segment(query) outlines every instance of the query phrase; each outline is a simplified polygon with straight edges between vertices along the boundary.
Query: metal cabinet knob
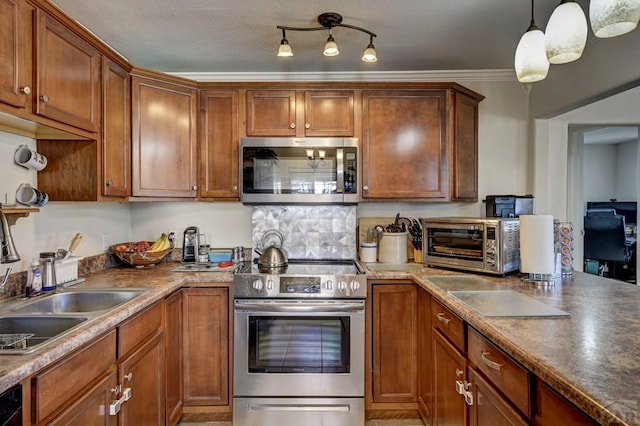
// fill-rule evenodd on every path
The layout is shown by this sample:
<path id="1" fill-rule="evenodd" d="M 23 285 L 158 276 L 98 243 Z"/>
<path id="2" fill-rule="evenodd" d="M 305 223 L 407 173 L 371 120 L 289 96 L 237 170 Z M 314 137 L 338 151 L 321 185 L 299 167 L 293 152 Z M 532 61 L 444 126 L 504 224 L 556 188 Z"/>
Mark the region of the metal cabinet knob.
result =
<path id="1" fill-rule="evenodd" d="M 31 88 L 27 86 L 20 88 L 20 92 L 24 94 L 29 95 L 31 92 Z"/>
<path id="2" fill-rule="evenodd" d="M 233 191 L 237 191 L 238 190 L 238 186 L 237 185 L 233 185 L 232 188 Z"/>
<path id="3" fill-rule="evenodd" d="M 131 381 L 133 377 L 133 375 L 131 372 L 129 373 L 125 375 L 124 374 L 124 379 L 128 381 Z"/>
<path id="4" fill-rule="evenodd" d="M 306 129 L 310 129 L 311 127 L 310 123 L 306 123 L 305 126 Z"/>
<path id="5" fill-rule="evenodd" d="M 296 124 L 295 123 L 291 123 L 289 127 L 292 129 L 295 129 L 296 128 Z"/>
<path id="6" fill-rule="evenodd" d="M 110 180 L 106 180 L 105 184 L 107 185 L 105 186 L 110 186 L 112 185 L 112 181 Z"/>
<path id="7" fill-rule="evenodd" d="M 49 102 L 49 97 L 46 95 L 41 95 L 39 99 L 43 102 L 45 103 Z"/>
<path id="8" fill-rule="evenodd" d="M 198 186 L 197 185 L 193 185 L 192 188 L 193 191 L 197 191 L 198 190 Z"/>
<path id="9" fill-rule="evenodd" d="M 368 191 L 369 189 L 368 185 L 364 185 L 363 188 L 364 191 Z"/>

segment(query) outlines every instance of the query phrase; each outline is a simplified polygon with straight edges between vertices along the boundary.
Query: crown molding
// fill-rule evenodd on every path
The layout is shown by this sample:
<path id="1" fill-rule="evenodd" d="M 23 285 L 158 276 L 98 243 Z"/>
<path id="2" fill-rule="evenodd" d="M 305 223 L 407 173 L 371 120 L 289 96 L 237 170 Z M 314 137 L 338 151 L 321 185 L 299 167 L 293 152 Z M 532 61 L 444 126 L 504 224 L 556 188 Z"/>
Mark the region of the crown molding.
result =
<path id="1" fill-rule="evenodd" d="M 296 73 L 262 72 L 246 72 L 242 73 L 234 72 L 169 72 L 169 74 L 201 82 L 239 82 L 272 81 L 287 82 L 308 81 L 347 81 L 351 82 L 358 81 L 384 81 L 388 82 L 395 81 L 403 82 L 474 81 L 517 81 L 514 69 L 497 69 L 493 70 L 449 70 L 427 71 L 400 71 L 378 72 L 304 72 Z"/>

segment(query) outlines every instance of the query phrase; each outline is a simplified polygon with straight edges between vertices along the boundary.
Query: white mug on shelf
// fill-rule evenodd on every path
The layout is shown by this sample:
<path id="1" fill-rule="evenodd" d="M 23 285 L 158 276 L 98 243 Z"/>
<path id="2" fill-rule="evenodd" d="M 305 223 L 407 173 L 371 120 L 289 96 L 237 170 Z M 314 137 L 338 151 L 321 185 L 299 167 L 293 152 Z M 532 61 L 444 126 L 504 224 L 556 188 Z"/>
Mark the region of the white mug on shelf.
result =
<path id="1" fill-rule="evenodd" d="M 17 164 L 22 166 L 26 168 L 30 168 L 39 171 L 43 170 L 47 164 L 47 160 L 46 156 L 37 152 L 36 150 L 32 149 L 26 145 L 20 145 L 17 149 L 14 155 L 14 160 Z"/>
<path id="2" fill-rule="evenodd" d="M 47 193 L 32 187 L 27 183 L 21 184 L 16 192 L 16 201 L 21 204 L 29 206 L 38 207 L 42 207 L 49 201 L 49 197 Z"/>

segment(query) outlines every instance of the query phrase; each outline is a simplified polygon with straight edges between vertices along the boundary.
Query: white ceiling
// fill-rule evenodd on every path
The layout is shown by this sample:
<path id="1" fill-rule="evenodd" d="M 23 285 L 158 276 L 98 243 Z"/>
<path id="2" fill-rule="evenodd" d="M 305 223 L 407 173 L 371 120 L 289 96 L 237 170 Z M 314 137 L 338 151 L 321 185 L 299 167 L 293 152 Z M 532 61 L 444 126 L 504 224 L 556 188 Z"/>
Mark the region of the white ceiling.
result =
<path id="1" fill-rule="evenodd" d="M 638 141 L 638 126 L 611 126 L 609 127 L 602 127 L 584 130 L 584 138 L 583 140 L 585 144 L 617 144 L 632 141 Z"/>
<path id="2" fill-rule="evenodd" d="M 519 39 L 530 23 L 531 4 L 530 0 L 334 0 L 312 1 L 288 0 L 273 1 L 257 0 L 89 0 L 50 0 L 69 15 L 87 27 L 136 66 L 165 72 L 222 73 L 289 73 L 312 72 L 470 70 L 512 69 L 514 53 Z M 275 55 L 282 36 L 276 25 L 303 27 L 319 26 L 316 17 L 323 12 L 338 12 L 344 17 L 343 23 L 365 28 L 379 35 L 374 39 L 379 61 L 370 65 L 359 60 L 369 40 L 367 34 L 344 28 L 335 28 L 333 33 L 342 53 L 335 58 L 323 57 L 321 51 L 328 34 L 324 31 L 310 32 L 286 32 L 295 54 L 293 58 L 279 58 Z M 535 11 L 536 23 L 543 30 L 558 0 L 538 0 Z M 579 1 L 588 16 L 587 0 Z"/>

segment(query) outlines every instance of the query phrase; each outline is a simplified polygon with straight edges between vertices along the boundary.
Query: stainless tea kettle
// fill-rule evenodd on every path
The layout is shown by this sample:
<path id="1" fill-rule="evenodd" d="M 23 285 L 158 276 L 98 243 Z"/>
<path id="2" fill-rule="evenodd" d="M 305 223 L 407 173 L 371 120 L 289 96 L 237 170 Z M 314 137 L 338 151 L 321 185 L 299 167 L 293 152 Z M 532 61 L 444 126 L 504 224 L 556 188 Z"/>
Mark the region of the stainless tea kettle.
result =
<path id="1" fill-rule="evenodd" d="M 0 263 L 11 263 L 15 262 L 20 261 L 20 257 L 14 245 L 9 226 L 7 219 L 4 213 L 0 210 L 0 248 L 1 252 L 0 259 Z"/>
<path id="2" fill-rule="evenodd" d="M 276 230 L 268 230 L 263 235 L 261 241 L 261 250 L 256 249 L 256 251 L 260 256 L 258 260 L 258 267 L 260 272 L 275 273 L 284 272 L 288 266 L 288 259 L 283 249 L 281 248 L 283 240 L 282 234 Z M 276 236 L 280 241 L 279 245 L 273 242 L 268 246 L 267 246 L 270 236 Z"/>

